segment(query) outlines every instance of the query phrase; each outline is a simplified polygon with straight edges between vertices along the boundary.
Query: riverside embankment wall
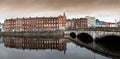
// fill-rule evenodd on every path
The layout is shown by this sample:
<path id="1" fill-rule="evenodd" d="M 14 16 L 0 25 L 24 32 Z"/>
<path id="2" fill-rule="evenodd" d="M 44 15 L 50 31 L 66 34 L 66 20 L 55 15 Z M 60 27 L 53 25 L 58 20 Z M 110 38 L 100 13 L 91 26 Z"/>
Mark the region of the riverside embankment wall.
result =
<path id="1" fill-rule="evenodd" d="M 63 37 L 64 36 L 64 32 L 62 31 L 43 31 L 41 32 L 0 32 L 0 36 L 18 36 L 31 37 L 52 37 L 50 38 L 55 37 L 57 38 L 58 37 Z"/>

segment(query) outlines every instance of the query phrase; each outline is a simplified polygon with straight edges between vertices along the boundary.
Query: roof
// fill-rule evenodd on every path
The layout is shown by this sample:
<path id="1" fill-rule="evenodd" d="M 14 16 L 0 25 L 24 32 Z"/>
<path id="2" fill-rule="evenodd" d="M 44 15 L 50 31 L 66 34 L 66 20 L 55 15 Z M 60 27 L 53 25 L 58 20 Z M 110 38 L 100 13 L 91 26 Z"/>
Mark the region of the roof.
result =
<path id="1" fill-rule="evenodd" d="M 58 17 L 31 17 L 27 18 L 23 17 L 24 18 L 17 18 L 5 19 L 8 20 L 23 20 L 28 19 L 26 20 L 33 19 L 58 19 Z"/>

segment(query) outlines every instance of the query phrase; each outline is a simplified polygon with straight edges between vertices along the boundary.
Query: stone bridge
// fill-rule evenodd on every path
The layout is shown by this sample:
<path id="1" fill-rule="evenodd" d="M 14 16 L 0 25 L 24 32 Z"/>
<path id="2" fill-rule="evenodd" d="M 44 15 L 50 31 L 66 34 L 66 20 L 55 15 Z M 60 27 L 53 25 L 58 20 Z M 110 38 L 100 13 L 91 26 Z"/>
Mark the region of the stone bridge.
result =
<path id="1" fill-rule="evenodd" d="M 70 35 L 71 32 L 77 33 L 75 34 L 77 35 L 81 33 L 87 33 L 93 37 L 93 38 L 98 37 L 100 37 L 106 35 L 120 35 L 120 32 L 114 32 L 102 31 L 64 31 L 65 36 L 66 35 Z"/>

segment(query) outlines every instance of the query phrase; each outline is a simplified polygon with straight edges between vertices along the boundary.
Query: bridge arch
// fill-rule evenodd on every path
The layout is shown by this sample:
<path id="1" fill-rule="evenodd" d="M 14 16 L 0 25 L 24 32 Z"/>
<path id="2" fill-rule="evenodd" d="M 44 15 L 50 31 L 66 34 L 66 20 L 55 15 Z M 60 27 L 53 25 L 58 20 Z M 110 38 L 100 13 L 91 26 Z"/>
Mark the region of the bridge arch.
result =
<path id="1" fill-rule="evenodd" d="M 120 43 L 120 36 L 118 35 L 107 35 L 105 36 L 96 38 L 95 40 L 95 44 L 96 43 L 104 47 L 105 48 L 110 49 L 108 50 L 120 51 L 120 45 L 119 47 Z"/>
<path id="2" fill-rule="evenodd" d="M 93 37 L 87 33 L 79 33 L 77 36 L 77 38 L 85 43 L 92 43 L 93 41 Z"/>
<path id="3" fill-rule="evenodd" d="M 75 38 L 76 38 L 76 33 L 75 32 L 71 32 L 70 35 L 70 37 Z"/>

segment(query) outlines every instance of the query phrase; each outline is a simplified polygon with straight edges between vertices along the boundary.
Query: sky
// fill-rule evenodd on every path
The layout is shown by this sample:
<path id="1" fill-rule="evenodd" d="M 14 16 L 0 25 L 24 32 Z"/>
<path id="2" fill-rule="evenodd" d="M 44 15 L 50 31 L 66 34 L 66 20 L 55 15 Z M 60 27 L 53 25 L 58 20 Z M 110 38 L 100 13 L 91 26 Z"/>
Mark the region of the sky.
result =
<path id="1" fill-rule="evenodd" d="M 55 16 L 55 17 L 59 15 L 62 15 L 65 11 L 67 18 L 68 19 L 75 18 L 79 18 L 87 16 L 95 17 L 100 20 L 103 21 L 112 22 L 116 22 L 115 20 L 119 21 L 120 19 L 120 0 L 0 0 L 0 22 L 2 22 L 3 23 L 5 19 L 15 18 L 19 17 L 17 18 L 28 17 L 41 17 L 45 16 L 47 17 L 51 16 Z"/>

